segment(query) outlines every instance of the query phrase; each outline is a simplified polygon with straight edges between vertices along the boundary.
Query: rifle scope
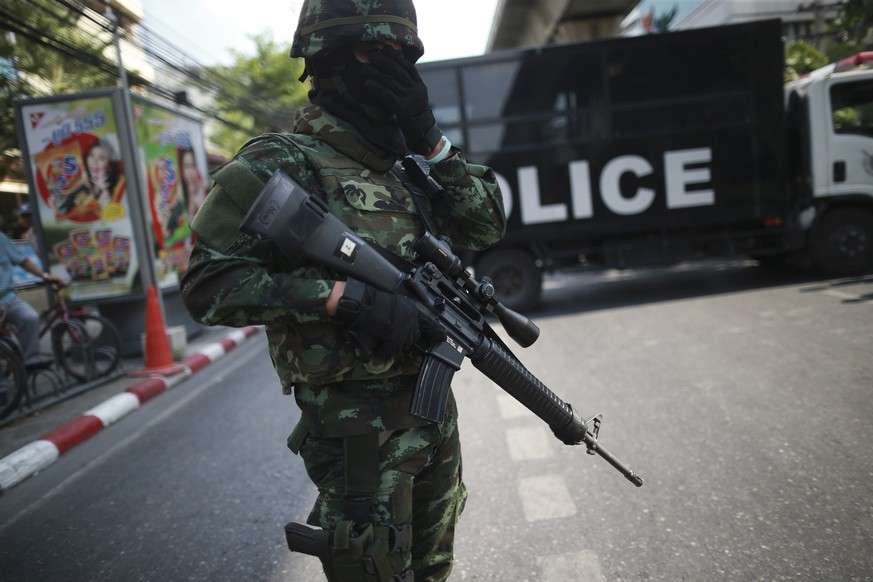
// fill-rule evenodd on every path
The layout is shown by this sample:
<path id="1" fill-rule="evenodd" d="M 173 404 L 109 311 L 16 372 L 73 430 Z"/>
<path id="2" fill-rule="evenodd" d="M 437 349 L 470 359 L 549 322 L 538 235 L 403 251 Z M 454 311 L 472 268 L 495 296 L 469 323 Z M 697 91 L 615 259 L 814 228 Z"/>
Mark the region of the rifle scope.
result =
<path id="1" fill-rule="evenodd" d="M 450 277 L 459 279 L 464 289 L 490 312 L 496 316 L 511 338 L 526 349 L 538 339 L 541 330 L 530 319 L 508 308 L 497 299 L 492 281 L 484 276 L 481 281 L 476 281 L 471 273 L 463 269 L 462 261 L 452 252 L 450 238 L 443 236 L 438 239 L 428 232 L 426 232 L 413 242 L 413 247 L 421 257 L 437 266 L 441 272 Z"/>

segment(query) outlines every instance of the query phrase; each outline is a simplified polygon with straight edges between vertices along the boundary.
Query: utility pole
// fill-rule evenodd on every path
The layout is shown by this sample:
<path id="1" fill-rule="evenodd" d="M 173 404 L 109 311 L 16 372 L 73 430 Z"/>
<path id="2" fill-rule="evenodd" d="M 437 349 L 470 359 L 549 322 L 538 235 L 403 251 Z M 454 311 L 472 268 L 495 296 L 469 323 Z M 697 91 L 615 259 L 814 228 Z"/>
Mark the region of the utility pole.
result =
<path id="1" fill-rule="evenodd" d="M 828 10 L 839 10 L 846 2 L 842 0 L 839 0 L 825 4 L 822 0 L 812 0 L 807 4 L 800 4 L 797 8 L 797 12 L 812 12 L 813 16 L 813 27 L 814 45 L 818 51 L 824 53 L 826 49 L 826 15 Z"/>
<path id="2" fill-rule="evenodd" d="M 131 209 L 131 222 L 136 242 L 137 256 L 139 263 L 139 271 L 144 292 L 154 285 L 164 323 L 166 319 L 163 301 L 163 295 L 158 287 L 152 251 L 154 244 L 151 231 L 148 227 L 146 218 L 148 214 L 145 205 L 145 183 L 140 168 L 137 143 L 137 136 L 127 74 L 123 65 L 118 18 L 111 9 L 109 0 L 104 0 L 106 9 L 105 14 L 113 29 L 116 57 L 121 85 L 122 109 L 121 113 L 124 139 L 120 139 L 127 162 L 124 169 L 127 181 L 129 205 Z"/>
<path id="3" fill-rule="evenodd" d="M 812 6 L 814 18 L 814 27 L 816 42 L 816 47 L 821 53 L 825 53 L 825 32 L 824 9 L 821 3 L 821 0 L 813 0 Z"/>

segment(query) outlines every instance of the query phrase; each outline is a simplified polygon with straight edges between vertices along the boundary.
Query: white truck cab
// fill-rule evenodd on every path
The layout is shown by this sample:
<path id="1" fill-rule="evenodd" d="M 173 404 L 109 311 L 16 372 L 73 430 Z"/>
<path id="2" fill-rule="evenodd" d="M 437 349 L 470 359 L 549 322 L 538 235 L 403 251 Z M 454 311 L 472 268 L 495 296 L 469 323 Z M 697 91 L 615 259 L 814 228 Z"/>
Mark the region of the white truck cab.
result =
<path id="1" fill-rule="evenodd" d="M 799 168 L 808 191 L 808 205 L 815 213 L 809 240 L 813 259 L 817 267 L 835 273 L 850 273 L 870 264 L 873 253 L 873 68 L 873 52 L 863 52 L 810 73 L 787 86 L 789 134 L 794 128 L 790 125 L 805 122 L 806 128 L 793 134 L 804 142 Z M 800 108 L 803 113 L 791 115 L 792 106 Z"/>

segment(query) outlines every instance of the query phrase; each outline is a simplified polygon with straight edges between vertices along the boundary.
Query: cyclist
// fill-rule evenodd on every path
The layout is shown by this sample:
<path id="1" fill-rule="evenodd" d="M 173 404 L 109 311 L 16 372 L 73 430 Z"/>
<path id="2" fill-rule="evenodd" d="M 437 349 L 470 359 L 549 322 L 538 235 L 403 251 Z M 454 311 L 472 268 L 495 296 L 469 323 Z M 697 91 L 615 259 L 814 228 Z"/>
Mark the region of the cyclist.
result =
<path id="1" fill-rule="evenodd" d="M 32 261 L 4 234 L 0 232 L 0 309 L 6 309 L 6 321 L 15 326 L 27 370 L 31 371 L 51 367 L 52 361 L 41 358 L 39 352 L 39 315 L 33 307 L 18 296 L 13 277 L 13 266 L 17 265 L 44 281 L 64 285 L 64 280 L 60 277 L 43 271 Z"/>
<path id="2" fill-rule="evenodd" d="M 35 250 L 34 240 L 34 230 L 32 213 L 29 204 L 25 203 L 20 206 L 16 213 L 17 224 L 12 227 L 12 236 L 16 239 L 28 241 Z"/>

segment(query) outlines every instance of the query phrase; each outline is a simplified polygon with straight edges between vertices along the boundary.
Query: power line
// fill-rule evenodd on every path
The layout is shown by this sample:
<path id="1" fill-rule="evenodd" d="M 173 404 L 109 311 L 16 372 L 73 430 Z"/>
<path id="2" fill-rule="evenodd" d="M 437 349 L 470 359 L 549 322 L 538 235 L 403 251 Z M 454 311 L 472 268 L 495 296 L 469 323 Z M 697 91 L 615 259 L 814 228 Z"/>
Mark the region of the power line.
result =
<path id="1" fill-rule="evenodd" d="M 141 35 L 142 45 L 147 54 L 201 87 L 215 92 L 234 102 L 241 110 L 258 119 L 264 120 L 274 127 L 280 127 L 287 122 L 288 112 L 275 107 L 269 97 L 260 95 L 238 79 L 222 74 L 209 67 L 204 66 L 171 42 L 141 23 L 135 26 Z M 228 88 L 240 90 L 240 94 L 236 96 L 227 93 Z"/>
<path id="2" fill-rule="evenodd" d="M 126 42 L 142 48 L 146 56 L 161 67 L 164 74 L 181 85 L 192 84 L 233 103 L 239 110 L 251 116 L 260 123 L 276 128 L 287 126 L 290 121 L 290 112 L 277 107 L 270 97 L 261 94 L 234 77 L 222 74 L 200 63 L 171 42 L 141 23 L 135 23 L 135 34 L 123 28 L 119 31 Z M 53 0 L 66 10 L 51 10 L 42 3 L 35 0 L 22 0 L 32 7 L 24 17 L 17 17 L 6 11 L 0 14 L 0 26 L 18 35 L 75 61 L 85 63 L 115 78 L 119 75 L 116 64 L 98 53 L 48 33 L 39 25 L 38 14 L 53 21 L 61 28 L 80 28 L 79 18 L 85 18 L 100 31 L 111 33 L 114 29 L 107 18 L 79 3 L 71 0 Z M 178 91 L 161 85 L 158 81 L 144 79 L 142 75 L 128 70 L 132 83 L 154 95 L 183 106 L 188 107 L 235 129 L 250 131 L 225 119 L 218 113 L 178 99 Z"/>
<path id="3" fill-rule="evenodd" d="M 43 31 L 24 21 L 4 13 L 0 18 L 0 23 L 5 29 L 22 36 L 34 42 L 79 61 L 92 65 L 110 74 L 114 74 L 114 68 L 105 60 L 83 51 L 82 47 L 71 44 L 60 39 L 45 35 Z"/>

